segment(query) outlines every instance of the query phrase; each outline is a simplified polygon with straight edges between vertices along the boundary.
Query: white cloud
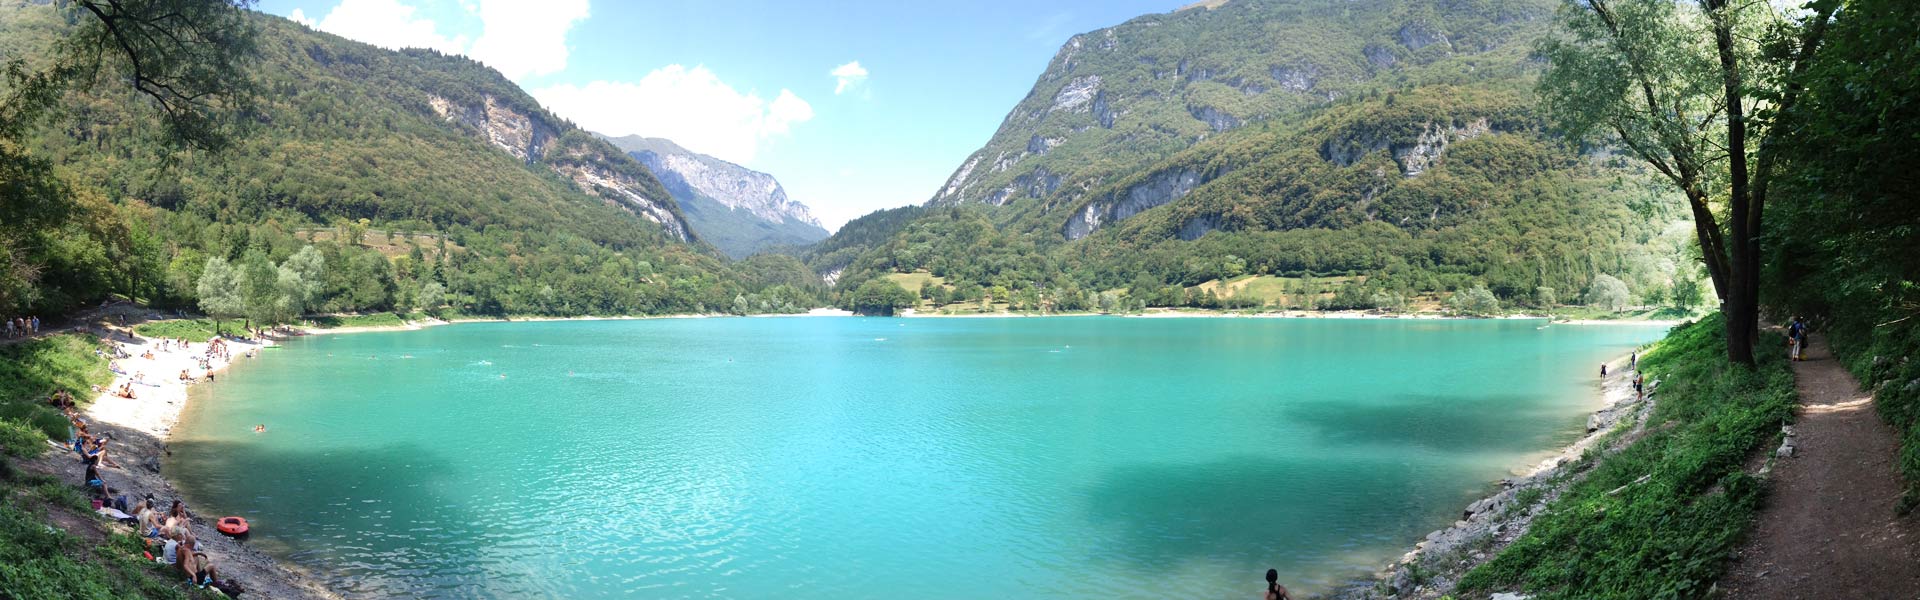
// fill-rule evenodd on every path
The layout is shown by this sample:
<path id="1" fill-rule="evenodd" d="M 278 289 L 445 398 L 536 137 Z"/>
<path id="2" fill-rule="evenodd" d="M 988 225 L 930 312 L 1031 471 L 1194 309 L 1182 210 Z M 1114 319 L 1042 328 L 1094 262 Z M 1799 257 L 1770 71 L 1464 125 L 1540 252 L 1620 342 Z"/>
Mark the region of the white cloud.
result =
<path id="1" fill-rule="evenodd" d="M 738 163 L 753 161 L 764 141 L 788 133 L 793 125 L 811 120 L 815 116 L 810 104 L 784 88 L 770 102 L 753 92 L 740 93 L 702 65 L 690 69 L 678 64 L 656 69 L 637 82 L 594 81 L 583 86 L 564 84 L 531 91 L 534 96 L 553 112 L 588 129 L 613 136 L 634 134 L 671 139 L 687 148 Z"/>
<path id="2" fill-rule="evenodd" d="M 484 25 L 483 32 L 473 45 L 470 56 L 498 70 L 511 79 L 519 80 L 525 77 L 556 73 L 566 68 L 569 52 L 565 36 L 576 22 L 588 18 L 588 0 L 480 0 L 478 13 Z"/>
<path id="3" fill-rule="evenodd" d="M 857 61 L 853 61 L 834 68 L 830 73 L 837 81 L 834 94 L 839 95 L 862 84 L 868 78 L 869 72 Z"/>
<path id="4" fill-rule="evenodd" d="M 478 38 L 470 42 L 466 34 L 449 36 L 440 32 L 436 21 L 416 16 L 418 9 L 395 0 L 343 0 L 317 22 L 297 8 L 288 17 L 314 28 L 386 48 L 420 47 L 469 56 L 515 80 L 558 72 L 566 68 L 569 52 L 565 39 L 573 25 L 589 16 L 588 0 L 460 0 L 459 5 L 465 14 L 478 16 L 483 28 Z"/>
<path id="5" fill-rule="evenodd" d="M 448 37 L 439 33 L 433 19 L 415 18 L 416 8 L 402 4 L 395 0 L 343 0 L 318 21 L 308 17 L 298 8 L 290 14 L 290 18 L 317 29 L 366 43 L 393 49 L 410 47 L 429 48 L 449 53 L 463 53 L 468 42 L 465 36 Z"/>

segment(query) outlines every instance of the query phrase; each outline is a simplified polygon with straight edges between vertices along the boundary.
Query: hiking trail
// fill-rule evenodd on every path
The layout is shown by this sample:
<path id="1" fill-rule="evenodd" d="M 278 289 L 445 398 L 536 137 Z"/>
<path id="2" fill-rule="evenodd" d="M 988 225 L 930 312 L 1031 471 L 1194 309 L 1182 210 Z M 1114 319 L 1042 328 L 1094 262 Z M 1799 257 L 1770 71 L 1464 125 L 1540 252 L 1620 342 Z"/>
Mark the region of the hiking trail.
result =
<path id="1" fill-rule="evenodd" d="M 1732 599 L 1853 598 L 1920 599 L 1920 525 L 1914 516 L 1903 517 L 1894 512 L 1904 487 L 1895 463 L 1900 441 L 1877 413 L 1872 397 L 1836 359 L 1822 337 L 1813 335 L 1803 361 L 1793 363 L 1799 400 L 1795 425 L 1795 453 L 1776 459 L 1766 504 L 1719 586 Z"/>

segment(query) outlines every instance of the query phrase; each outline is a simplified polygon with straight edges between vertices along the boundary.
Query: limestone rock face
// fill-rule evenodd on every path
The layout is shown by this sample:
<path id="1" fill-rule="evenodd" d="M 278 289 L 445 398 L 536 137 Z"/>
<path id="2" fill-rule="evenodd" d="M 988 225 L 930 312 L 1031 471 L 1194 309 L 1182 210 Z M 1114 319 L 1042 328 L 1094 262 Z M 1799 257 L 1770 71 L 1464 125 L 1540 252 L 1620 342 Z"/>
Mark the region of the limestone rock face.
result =
<path id="1" fill-rule="evenodd" d="M 1367 133 L 1331 138 L 1320 147 L 1321 158 L 1345 167 L 1351 166 L 1371 153 L 1387 150 L 1405 177 L 1415 177 L 1439 164 L 1443 158 L 1448 145 L 1455 142 L 1497 132 L 1485 117 L 1462 124 L 1424 123 L 1420 134 L 1413 140 L 1396 140 L 1382 135 Z"/>
<path id="2" fill-rule="evenodd" d="M 613 148 L 598 140 L 574 138 L 574 143 L 557 144 L 565 133 L 550 121 L 544 111 L 517 108 L 491 95 L 482 95 L 480 105 L 467 105 L 439 96 L 428 96 L 428 106 L 445 121 L 479 136 L 529 166 L 542 165 L 574 182 L 579 188 L 657 224 L 670 236 L 682 242 L 692 241 L 693 237 L 671 198 L 658 191 L 658 184 L 644 168 Z"/>
<path id="3" fill-rule="evenodd" d="M 1149 209 L 1166 204 L 1184 196 L 1207 181 L 1198 169 L 1181 168 L 1156 173 L 1127 189 L 1116 197 L 1095 200 L 1083 207 L 1065 224 L 1062 233 L 1068 240 L 1076 240 L 1084 237 L 1106 224 L 1122 220 Z"/>
<path id="4" fill-rule="evenodd" d="M 614 138 L 601 136 L 651 170 L 687 214 L 689 223 L 698 235 L 732 257 L 741 258 L 773 246 L 804 245 L 826 238 L 828 233 L 805 205 L 792 199 L 775 177 L 722 159 L 688 150 L 669 140 L 636 136 Z"/>

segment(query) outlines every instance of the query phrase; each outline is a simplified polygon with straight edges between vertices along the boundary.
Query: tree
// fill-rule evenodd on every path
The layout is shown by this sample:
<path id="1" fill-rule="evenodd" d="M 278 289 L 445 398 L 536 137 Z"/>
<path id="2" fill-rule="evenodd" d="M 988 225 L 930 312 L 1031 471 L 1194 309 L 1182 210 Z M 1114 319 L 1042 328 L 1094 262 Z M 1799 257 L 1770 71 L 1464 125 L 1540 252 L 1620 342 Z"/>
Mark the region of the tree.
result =
<path id="1" fill-rule="evenodd" d="M 1569 0 L 1561 12 L 1561 30 L 1542 45 L 1550 66 L 1539 84 L 1548 115 L 1573 137 L 1616 142 L 1664 176 L 1689 202 L 1703 259 L 1726 314 L 1728 360 L 1751 366 L 1757 329 L 1761 223 L 1779 132 L 1792 130 L 1788 123 L 1802 89 L 1796 81 L 1818 48 L 1828 21 L 1840 0 L 1816 0 L 1784 53 L 1785 77 L 1764 78 L 1766 65 L 1757 42 L 1767 27 L 1784 22 L 1771 3 L 1701 0 L 1693 8 L 1670 0 Z M 1749 116 L 1746 111 L 1757 97 L 1771 101 L 1771 110 Z M 1713 210 L 1713 200 L 1725 197 L 1725 220 Z"/>
<path id="2" fill-rule="evenodd" d="M 1447 306 L 1457 314 L 1468 316 L 1491 316 L 1498 313 L 1500 309 L 1498 299 L 1482 284 L 1473 288 L 1457 292 L 1447 300 Z"/>
<path id="3" fill-rule="evenodd" d="M 874 278 L 860 285 L 852 294 L 848 303 L 852 311 L 862 314 L 892 316 L 897 309 L 912 307 L 917 300 L 912 293 L 907 291 L 896 282 L 885 278 Z"/>
<path id="4" fill-rule="evenodd" d="M 85 82 L 102 78 L 124 81 L 153 101 L 163 115 L 171 137 L 199 147 L 218 148 L 226 144 L 220 118 L 246 106 L 253 91 L 242 64 L 255 53 L 254 30 L 244 10 L 252 0 L 74 0 L 72 9 L 93 16 L 71 36 L 68 55 L 73 76 Z"/>
<path id="5" fill-rule="evenodd" d="M 259 322 L 263 325 L 274 324 L 284 304 L 279 283 L 279 271 L 263 252 L 253 249 L 243 256 L 241 268 L 241 294 L 245 303 L 245 314 L 249 321 L 246 325 L 250 329 L 253 322 Z"/>
<path id="6" fill-rule="evenodd" d="M 1674 307 L 1686 310 L 1699 305 L 1702 299 L 1703 292 L 1700 280 L 1694 275 L 1683 274 L 1675 279 L 1670 296 L 1671 303 Z"/>
<path id="7" fill-rule="evenodd" d="M 442 284 L 436 281 L 429 281 L 421 286 L 416 296 L 415 304 L 421 309 L 430 312 L 440 307 L 445 301 L 446 290 Z"/>
<path id="8" fill-rule="evenodd" d="M 1617 278 L 1605 274 L 1595 275 L 1585 295 L 1586 304 L 1616 313 L 1623 311 L 1631 303 L 1631 296 L 1626 284 Z"/>
<path id="9" fill-rule="evenodd" d="M 238 317 L 246 314 L 246 304 L 241 294 L 241 275 L 225 258 L 214 257 L 209 258 L 197 283 L 196 289 L 200 310 L 215 320 L 215 331 L 219 332 L 219 323 L 221 319 Z"/>
<path id="10" fill-rule="evenodd" d="M 1555 288 L 1543 286 L 1535 288 L 1535 300 L 1541 307 L 1550 310 L 1555 307 L 1558 303 L 1557 293 Z"/>
<path id="11" fill-rule="evenodd" d="M 294 316 L 301 314 L 314 305 L 325 282 L 325 263 L 324 254 L 309 244 L 288 258 L 281 266 L 292 271 L 299 279 L 301 285 L 292 291 L 298 292 L 297 296 L 293 298 L 300 309 Z"/>

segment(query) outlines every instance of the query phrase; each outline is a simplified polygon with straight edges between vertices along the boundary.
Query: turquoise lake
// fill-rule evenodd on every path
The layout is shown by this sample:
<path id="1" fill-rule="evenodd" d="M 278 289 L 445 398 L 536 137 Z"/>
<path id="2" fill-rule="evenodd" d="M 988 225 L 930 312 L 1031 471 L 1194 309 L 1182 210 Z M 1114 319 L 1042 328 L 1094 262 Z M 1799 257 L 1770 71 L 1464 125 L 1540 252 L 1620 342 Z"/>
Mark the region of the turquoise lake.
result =
<path id="1" fill-rule="evenodd" d="M 1545 326 L 1545 321 L 1066 318 L 981 319 L 753 318 L 465 324 L 417 331 L 308 337 L 260 354 L 197 391 L 172 442 L 168 470 L 200 515 L 242 515 L 255 526 L 250 544 L 309 567 L 348 597 L 787 598 L 1251 598 L 1271 566 L 1297 591 L 1319 592 L 1383 566 L 1508 475 L 1576 438 L 1597 400 L 1597 366 L 1665 333 L 1657 326 Z"/>

